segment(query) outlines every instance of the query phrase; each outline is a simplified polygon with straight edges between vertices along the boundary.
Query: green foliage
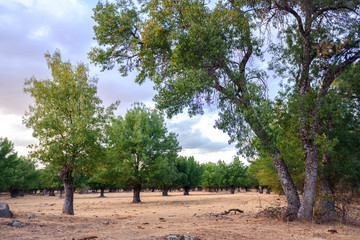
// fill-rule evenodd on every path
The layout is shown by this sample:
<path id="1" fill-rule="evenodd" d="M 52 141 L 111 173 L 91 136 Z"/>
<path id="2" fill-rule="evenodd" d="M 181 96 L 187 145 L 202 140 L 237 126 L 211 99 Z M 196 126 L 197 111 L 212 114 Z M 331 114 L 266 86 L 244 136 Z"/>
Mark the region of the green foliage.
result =
<path id="1" fill-rule="evenodd" d="M 34 163 L 28 159 L 23 157 L 18 157 L 16 152 L 14 151 L 14 147 L 13 143 L 6 138 L 0 138 L 0 191 L 9 191 L 16 192 L 19 190 L 26 190 L 37 189 L 39 186 L 39 173 L 36 171 Z"/>
<path id="2" fill-rule="evenodd" d="M 171 167 L 170 161 L 175 157 L 180 148 L 175 134 L 167 131 L 163 116 L 155 110 L 151 110 L 147 108 L 142 104 L 136 103 L 127 113 L 125 117 L 119 117 L 112 122 L 112 126 L 108 128 L 107 132 L 109 141 L 109 157 L 115 161 L 120 183 L 124 185 L 133 187 L 156 182 L 152 177 L 159 179 L 168 174 L 161 171 L 161 166 Z"/>
<path id="3" fill-rule="evenodd" d="M 47 164 L 45 168 L 38 170 L 40 174 L 40 189 L 51 189 L 55 190 L 63 188 L 63 184 L 61 179 L 59 176 L 60 168 L 58 167 L 56 167 L 50 164 Z"/>
<path id="4" fill-rule="evenodd" d="M 53 55 L 45 54 L 48 65 L 52 73 L 52 79 L 44 80 L 38 80 L 33 77 L 25 81 L 25 86 L 24 91 L 32 96 L 35 102 L 26 113 L 24 119 L 26 126 L 33 129 L 33 136 L 39 140 L 39 144 L 33 146 L 32 157 L 45 163 L 50 163 L 55 167 L 67 168 L 78 171 L 89 172 L 97 160 L 97 155 L 101 149 L 100 144 L 102 140 L 104 126 L 116 105 L 111 106 L 107 111 L 100 106 L 101 101 L 97 96 L 96 79 L 89 78 L 88 74 L 88 70 L 83 63 L 74 66 L 69 62 L 62 62 L 60 51 L 56 51 Z"/>
<path id="5" fill-rule="evenodd" d="M 200 164 L 196 161 L 195 160 L 193 156 L 189 157 L 180 156 L 176 159 L 175 163 L 177 170 L 179 173 L 178 186 L 181 186 L 185 188 L 189 188 L 199 186 L 200 184 L 202 172 L 202 168 Z"/>

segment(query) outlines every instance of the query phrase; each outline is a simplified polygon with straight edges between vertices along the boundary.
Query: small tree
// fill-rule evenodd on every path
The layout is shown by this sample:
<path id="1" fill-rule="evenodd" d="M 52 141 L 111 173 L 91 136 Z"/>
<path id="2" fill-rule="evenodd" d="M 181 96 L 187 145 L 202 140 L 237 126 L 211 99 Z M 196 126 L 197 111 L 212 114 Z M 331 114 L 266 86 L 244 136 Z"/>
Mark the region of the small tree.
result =
<path id="1" fill-rule="evenodd" d="M 97 96 L 96 79 L 89 78 L 88 74 L 88 70 L 82 62 L 76 66 L 72 66 L 71 62 L 62 62 L 60 51 L 56 51 L 53 55 L 45 54 L 48 66 L 51 70 L 52 74 L 52 79 L 40 81 L 33 77 L 25 81 L 25 86 L 24 91 L 32 96 L 35 101 L 34 105 L 30 107 L 24 118 L 24 122 L 26 126 L 33 129 L 33 136 L 39 140 L 39 144 L 33 147 L 32 156 L 40 160 L 44 163 L 49 163 L 61 168 L 59 175 L 63 182 L 65 190 L 65 195 L 62 213 L 71 215 L 74 215 L 73 202 L 73 197 L 74 191 L 72 174 L 75 170 L 81 172 L 85 172 L 91 169 L 91 165 L 96 161 L 97 155 L 100 150 L 100 145 L 103 134 L 102 132 L 107 119 L 107 115 L 112 113 L 113 107 L 106 114 L 103 107 L 100 106 L 101 101 Z"/>
<path id="2" fill-rule="evenodd" d="M 140 197 L 140 192 L 144 184 L 149 183 L 151 178 L 162 160 L 167 157 L 171 156 L 180 150 L 179 144 L 176 139 L 176 135 L 168 132 L 165 125 L 163 116 L 155 110 L 151 110 L 140 103 L 135 103 L 132 109 L 129 110 L 124 118 L 120 117 L 113 121 L 112 127 L 108 129 L 109 147 L 111 153 L 110 157 L 117 161 L 118 165 L 117 169 L 120 177 L 120 180 L 124 185 L 133 187 L 133 203 L 137 203 L 141 202 Z"/>
<path id="3" fill-rule="evenodd" d="M 182 156 L 178 157 L 175 163 L 178 171 L 180 175 L 179 180 L 179 185 L 183 187 L 184 191 L 184 195 L 189 195 L 189 191 L 191 187 L 195 187 L 200 185 L 202 172 L 202 168 L 199 163 L 195 160 L 193 156 L 189 157 L 185 157 Z"/>

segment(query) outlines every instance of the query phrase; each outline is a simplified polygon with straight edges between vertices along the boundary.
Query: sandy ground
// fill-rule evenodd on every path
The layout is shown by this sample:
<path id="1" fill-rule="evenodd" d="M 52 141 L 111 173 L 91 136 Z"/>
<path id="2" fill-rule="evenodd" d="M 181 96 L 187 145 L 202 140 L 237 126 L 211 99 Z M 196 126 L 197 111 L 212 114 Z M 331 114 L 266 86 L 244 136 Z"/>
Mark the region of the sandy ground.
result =
<path id="1" fill-rule="evenodd" d="M 339 223 L 325 224 L 294 222 L 285 222 L 274 219 L 270 219 L 263 216 L 256 217 L 256 213 L 268 207 L 274 207 L 286 205 L 283 196 L 260 194 L 253 192 L 236 192 L 233 196 L 227 192 L 210 193 L 193 191 L 189 196 L 185 196 L 180 192 L 170 192 L 168 197 L 162 197 L 160 192 L 141 192 L 142 203 L 136 204 L 131 203 L 132 199 L 132 193 L 106 193 L 104 198 L 99 198 L 99 193 L 83 194 L 75 194 L 74 206 L 75 212 L 74 216 L 61 215 L 63 200 L 56 197 L 33 195 L 12 199 L 6 194 L 0 194 L 0 200 L 8 203 L 15 219 L 26 223 L 26 227 L 15 227 L 6 225 L 11 219 L 0 218 L 0 239 L 127 239 L 164 239 L 171 234 L 181 234 L 188 235 L 202 239 L 345 239 L 360 239 L 360 228 Z M 241 209 L 245 213 L 229 214 L 224 217 L 216 217 L 208 213 L 221 213 L 233 208 Z M 36 218 L 27 218 L 31 214 L 36 214 Z"/>

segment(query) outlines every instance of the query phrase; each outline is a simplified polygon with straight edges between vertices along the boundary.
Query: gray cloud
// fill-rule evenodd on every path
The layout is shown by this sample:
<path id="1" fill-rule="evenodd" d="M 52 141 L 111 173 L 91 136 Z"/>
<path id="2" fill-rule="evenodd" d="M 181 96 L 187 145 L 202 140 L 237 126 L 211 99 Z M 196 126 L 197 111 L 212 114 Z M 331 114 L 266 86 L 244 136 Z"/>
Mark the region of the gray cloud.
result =
<path id="1" fill-rule="evenodd" d="M 69 60 L 74 64 L 80 61 L 88 63 L 87 54 L 95 43 L 93 39 L 93 31 L 92 8 L 96 6 L 97 0 L 84 0 L 72 1 L 68 0 L 46 1 L 29 1 L 29 6 L 13 1 L 0 1 L 0 115 L 3 127 L 7 127 L 9 116 L 17 116 L 18 120 L 9 127 L 10 131 L 2 131 L 1 134 L 13 141 L 18 148 L 24 150 L 26 145 L 36 142 L 36 140 L 31 138 L 31 130 L 24 127 L 21 123 L 21 117 L 32 102 L 32 98 L 23 92 L 24 80 L 33 76 L 39 79 L 48 79 L 51 75 L 43 55 L 47 52 L 53 53 L 58 48 L 61 52 L 64 60 Z M 113 71 L 100 72 L 98 68 L 89 63 L 90 75 L 98 78 L 98 94 L 106 107 L 118 99 L 121 103 L 117 114 L 124 115 L 134 101 L 152 104 L 152 99 L 155 93 L 152 82 L 146 82 L 140 86 L 134 82 L 137 73 L 131 73 L 126 77 L 121 77 L 120 73 L 114 69 Z M 179 134 L 179 139 L 184 151 L 189 152 L 193 151 L 199 154 L 214 153 L 218 151 L 226 151 L 232 148 L 225 142 L 215 142 L 203 135 L 199 129 L 192 130 L 194 125 L 198 123 L 201 115 L 175 123 L 168 122 L 168 128 Z"/>

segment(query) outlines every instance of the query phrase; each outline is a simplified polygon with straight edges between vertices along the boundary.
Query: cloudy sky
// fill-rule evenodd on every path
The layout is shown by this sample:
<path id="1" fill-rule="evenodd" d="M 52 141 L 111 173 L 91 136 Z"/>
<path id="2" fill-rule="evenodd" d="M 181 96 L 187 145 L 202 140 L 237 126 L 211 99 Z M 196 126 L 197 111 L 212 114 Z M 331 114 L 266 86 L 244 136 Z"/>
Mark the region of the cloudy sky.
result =
<path id="1" fill-rule="evenodd" d="M 33 76 L 39 79 L 46 79 L 50 77 L 50 71 L 47 67 L 44 55 L 47 52 L 53 53 L 56 49 L 60 50 L 64 60 L 69 60 L 73 63 L 81 62 L 90 63 L 86 55 L 94 44 L 92 27 L 94 23 L 91 17 L 92 11 L 98 0 L 5 0 L 0 2 L 0 116 L 0 137 L 6 137 L 14 143 L 16 151 L 25 156 L 28 151 L 27 145 L 36 143 L 36 139 L 32 138 L 32 130 L 25 127 L 22 123 L 22 116 L 32 102 L 31 98 L 23 92 L 24 80 Z M 192 155 L 200 162 L 216 161 L 220 159 L 230 162 L 236 153 L 235 148 L 227 144 L 228 139 L 227 135 L 213 128 L 214 122 L 217 117 L 216 109 L 208 109 L 204 115 L 190 118 L 185 114 L 179 115 L 167 121 L 167 125 L 169 130 L 177 133 L 182 149 L 181 155 L 188 156 Z M 115 70 L 101 73 L 98 68 L 89 63 L 90 75 L 99 77 L 98 93 L 105 106 L 107 106 L 117 100 L 122 101 L 116 114 L 123 115 L 133 102 L 138 101 L 143 102 L 149 106 L 154 106 L 152 99 L 154 92 L 151 81 L 140 86 L 134 83 L 135 72 L 124 78 Z"/>

